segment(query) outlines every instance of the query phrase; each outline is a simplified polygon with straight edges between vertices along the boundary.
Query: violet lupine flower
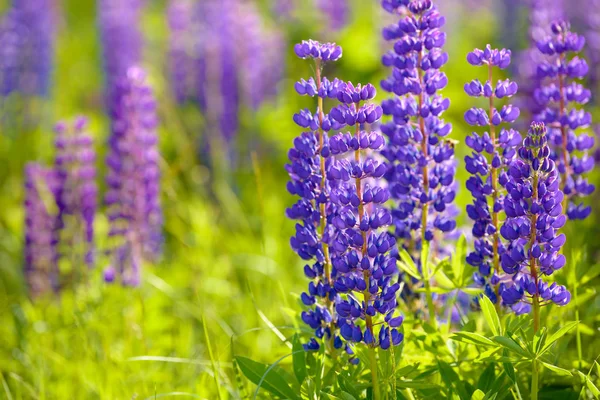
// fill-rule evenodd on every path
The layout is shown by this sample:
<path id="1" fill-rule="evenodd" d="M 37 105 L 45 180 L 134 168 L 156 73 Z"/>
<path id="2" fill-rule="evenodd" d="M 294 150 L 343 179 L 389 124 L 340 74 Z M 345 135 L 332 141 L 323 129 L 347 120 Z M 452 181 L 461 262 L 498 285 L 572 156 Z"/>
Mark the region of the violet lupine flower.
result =
<path id="1" fill-rule="evenodd" d="M 115 102 L 111 109 L 111 135 L 109 140 L 110 152 L 107 158 L 107 163 L 110 171 L 107 176 L 108 191 L 105 198 L 108 209 L 108 217 L 111 224 L 109 236 L 119 238 L 113 252 L 113 263 L 105 273 L 105 280 L 110 281 L 118 275 L 124 285 L 138 285 L 140 281 L 140 269 L 143 261 L 156 259 L 160 255 L 162 239 L 162 215 L 160 203 L 160 170 L 158 165 L 159 157 L 157 146 L 157 126 L 156 103 L 152 89 L 147 83 L 145 72 L 136 66 L 128 70 L 126 77 L 115 87 Z"/>
<path id="2" fill-rule="evenodd" d="M 549 284 L 543 280 L 565 265 L 567 259 L 559 252 L 566 239 L 564 234 L 559 234 L 559 229 L 567 222 L 562 210 L 563 193 L 559 187 L 560 179 L 558 170 L 552 157 L 544 123 L 532 123 L 527 135 L 518 151 L 518 158 L 509 167 L 509 179 L 506 185 L 507 193 L 503 204 L 507 217 L 500 231 L 509 244 L 506 251 L 502 256 L 501 265 L 506 275 L 500 285 L 500 294 L 504 305 L 510 306 L 518 313 L 529 312 L 529 304 L 525 297 L 533 298 L 531 302 L 543 305 L 553 302 L 558 305 L 566 305 L 570 300 L 570 294 L 566 288 L 555 283 Z"/>
<path id="3" fill-rule="evenodd" d="M 25 168 L 25 221 L 24 274 L 32 296 L 37 296 L 57 290 L 59 286 L 57 245 L 58 241 L 58 227 L 57 210 L 55 199 L 60 187 L 60 181 L 54 169 L 50 168 L 45 168 L 36 163 L 28 163 Z"/>
<path id="4" fill-rule="evenodd" d="M 348 23 L 350 8 L 347 0 L 315 0 L 317 9 L 327 17 L 328 21 L 327 27 L 334 31 L 341 30 Z"/>
<path id="5" fill-rule="evenodd" d="M 472 175 L 465 184 L 473 197 L 473 203 L 468 205 L 466 209 L 469 218 L 473 220 L 474 251 L 467 256 L 467 262 L 478 269 L 474 276 L 475 281 L 484 288 L 486 294 L 494 304 L 497 300 L 497 287 L 500 274 L 500 260 L 505 250 L 505 246 L 500 237 L 499 231 L 502 221 L 502 207 L 504 195 L 504 187 L 508 181 L 507 168 L 516 156 L 516 148 L 521 142 L 521 134 L 511 129 L 497 129 L 503 123 L 511 124 L 519 117 L 519 109 L 508 104 L 499 109 L 495 101 L 510 98 L 517 93 L 517 84 L 509 80 L 499 80 L 494 86 L 493 79 L 493 68 L 505 69 L 509 67 L 511 59 L 511 51 L 504 49 L 493 49 L 488 45 L 484 50 L 476 49 L 467 56 L 468 63 L 475 66 L 486 66 L 488 79 L 484 84 L 477 79 L 465 84 L 464 89 L 469 96 L 487 98 L 487 109 L 473 107 L 465 113 L 465 121 L 472 126 L 485 127 L 489 130 L 479 135 L 476 131 L 466 138 L 466 144 L 474 151 L 465 158 L 466 170 Z"/>
<path id="6" fill-rule="evenodd" d="M 189 99 L 194 98 L 194 90 L 197 86 L 195 72 L 195 65 L 196 61 L 194 43 L 195 22 L 194 19 L 194 3 L 189 0 L 171 0 L 168 9 L 168 22 L 170 33 L 169 41 L 170 45 L 169 54 L 169 64 L 174 95 L 177 102 L 182 103 Z"/>
<path id="7" fill-rule="evenodd" d="M 572 220 L 584 219 L 591 213 L 591 207 L 583 205 L 582 198 L 591 194 L 595 190 L 594 185 L 590 184 L 585 176 L 594 166 L 594 159 L 587 153 L 594 145 L 593 135 L 575 133 L 578 128 L 588 128 L 591 123 L 591 115 L 582 109 L 570 108 L 571 104 L 585 105 L 591 97 L 591 92 L 576 81 L 585 77 L 589 70 L 587 63 L 578 57 L 569 56 L 582 50 L 586 39 L 571 31 L 568 22 L 558 21 L 552 24 L 553 35 L 537 42 L 539 51 L 550 58 L 538 65 L 537 74 L 542 85 L 534 91 L 534 98 L 542 110 L 535 119 L 545 123 L 549 129 L 548 139 L 554 160 L 561 175 L 561 189 L 565 195 L 565 207 L 568 218 Z"/>
<path id="8" fill-rule="evenodd" d="M 0 27 L 0 83 L 0 95 L 5 96 L 13 92 L 18 92 L 27 96 L 44 96 L 48 94 L 52 67 L 55 33 L 55 6 L 51 0 L 19 0 L 13 2 L 11 7 L 3 17 Z"/>
<path id="9" fill-rule="evenodd" d="M 398 331 L 404 317 L 394 315 L 397 304 L 397 293 L 400 287 L 395 257 L 389 255 L 395 250 L 396 240 L 386 229 L 392 222 L 391 213 L 382 206 L 390 197 L 388 190 L 379 184 L 387 170 L 387 165 L 366 152 L 377 152 L 384 148 L 385 142 L 383 135 L 378 132 L 367 132 L 361 129 L 362 125 L 376 123 L 382 116 L 382 107 L 367 102 L 375 97 L 375 88 L 369 84 L 364 86 L 348 84 L 338 92 L 337 98 L 343 104 L 331 110 L 330 116 L 340 124 L 355 128 L 355 133 L 340 133 L 330 138 L 328 152 L 335 157 L 326 175 L 332 186 L 330 200 L 336 207 L 331 222 L 335 229 L 330 245 L 335 278 L 334 289 L 341 296 L 336 302 L 337 323 L 342 337 L 350 343 L 363 343 L 372 347 L 380 347 L 385 350 L 402 342 L 404 335 Z M 378 332 L 373 325 L 380 325 Z"/>
<path id="10" fill-rule="evenodd" d="M 343 344 L 340 337 L 336 333 L 336 324 L 334 312 L 334 303 L 337 296 L 333 287 L 333 273 L 329 250 L 333 227 L 329 217 L 335 212 L 329 198 L 331 186 L 326 178 L 326 173 L 331 164 L 328 131 L 339 127 L 337 123 L 333 125 L 323 110 L 323 100 L 329 98 L 336 98 L 341 82 L 337 80 L 329 81 L 321 75 L 323 62 L 338 60 L 342 54 L 341 47 L 331 43 L 323 44 L 311 40 L 295 45 L 295 51 L 299 58 L 314 58 L 316 69 L 316 77 L 297 82 L 295 88 L 298 94 L 317 98 L 318 107 L 314 116 L 308 109 L 294 115 L 294 122 L 302 128 L 309 129 L 294 140 L 294 146 L 288 153 L 290 163 L 285 166 L 290 178 L 287 187 L 290 194 L 301 197 L 295 204 L 286 210 L 287 218 L 300 221 L 296 224 L 296 232 L 290 241 L 292 249 L 304 260 L 308 262 L 304 269 L 305 274 L 311 281 L 306 292 L 301 295 L 301 300 L 310 309 L 301 313 L 302 320 L 314 330 L 317 338 L 325 340 L 328 351 L 342 348 Z M 314 337 L 303 347 L 307 350 L 316 350 L 321 346 Z"/>
<path id="11" fill-rule="evenodd" d="M 447 76 L 439 70 L 447 61 L 449 56 L 441 49 L 445 42 L 445 35 L 440 29 L 444 24 L 445 20 L 429 0 L 419 0 L 408 3 L 409 14 L 403 17 L 399 23 L 386 27 L 383 31 L 383 38 L 394 43 L 394 49 L 383 56 L 383 65 L 393 68 L 391 76 L 381 82 L 382 88 L 396 96 L 382 102 L 383 113 L 392 117 L 391 121 L 382 125 L 381 130 L 389 139 L 387 147 L 382 153 L 391 164 L 386 176 L 392 197 L 397 204 L 392 211 L 396 237 L 403 241 L 403 246 L 417 250 L 421 247 L 422 240 L 431 241 L 436 231 L 446 234 L 455 230 L 456 222 L 448 215 L 449 207 L 455 197 L 454 173 L 455 167 L 453 144 L 444 138 L 451 132 L 451 125 L 444 122 L 441 118 L 442 113 L 449 107 L 450 101 L 435 93 L 447 85 Z M 384 2 L 384 8 L 394 11 L 405 2 Z M 418 250 L 412 255 L 417 258 Z"/>
<path id="12" fill-rule="evenodd" d="M 142 56 L 143 39 L 140 28 L 142 0 L 99 0 L 98 5 L 99 25 L 103 51 L 105 74 L 107 103 L 111 104 L 114 100 L 110 98 L 115 85 L 125 77 L 130 67 L 141 64 Z"/>
<path id="13" fill-rule="evenodd" d="M 95 166 L 96 154 L 93 147 L 93 139 L 87 132 L 88 120 L 84 117 L 78 117 L 71 123 L 60 122 L 55 128 L 55 145 L 57 153 L 55 160 L 55 170 L 60 183 L 60 188 L 56 200 L 58 207 L 58 224 L 61 231 L 61 245 L 65 247 L 65 252 L 79 258 L 77 262 L 86 263 L 90 268 L 94 262 L 94 248 L 93 244 L 94 234 L 94 219 L 97 206 L 97 199 L 96 170 Z M 73 270 L 80 265 L 72 265 Z"/>

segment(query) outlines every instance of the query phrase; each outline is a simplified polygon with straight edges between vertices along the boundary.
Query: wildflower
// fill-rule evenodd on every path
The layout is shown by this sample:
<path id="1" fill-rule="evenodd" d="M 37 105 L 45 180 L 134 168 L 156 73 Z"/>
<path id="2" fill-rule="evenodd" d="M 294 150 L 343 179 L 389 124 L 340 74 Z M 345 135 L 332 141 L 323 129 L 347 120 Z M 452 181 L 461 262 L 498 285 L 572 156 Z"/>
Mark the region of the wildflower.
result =
<path id="1" fill-rule="evenodd" d="M 93 139 L 87 132 L 88 120 L 83 117 L 79 117 L 71 124 L 60 122 L 55 129 L 56 133 L 55 144 L 57 152 L 55 160 L 55 168 L 60 184 L 60 189 L 57 195 L 58 215 L 59 227 L 62 231 L 61 244 L 64 248 L 64 252 L 69 254 L 71 261 L 78 257 L 77 261 L 92 266 L 94 262 L 94 249 L 93 245 L 94 231 L 94 220 L 97 204 L 96 170 L 95 166 L 96 156 L 93 146 Z M 72 265 L 73 270 L 79 265 Z"/>
<path id="2" fill-rule="evenodd" d="M 383 64 L 394 69 L 391 76 L 381 82 L 382 88 L 396 96 L 382 102 L 383 114 L 393 117 L 391 121 L 382 125 L 381 130 L 388 138 L 388 145 L 382 153 L 391 164 L 386 176 L 395 206 L 392 212 L 396 237 L 401 240 L 404 247 L 415 250 L 413 256 L 417 257 L 418 251 L 424 241 L 433 241 L 435 232 L 446 234 L 453 231 L 457 225 L 450 215 L 450 204 L 454 201 L 456 189 L 454 183 L 455 165 L 453 143 L 445 139 L 451 130 L 451 125 L 444 122 L 440 117 L 451 103 L 436 93 L 447 85 L 447 76 L 439 70 L 447 61 L 449 56 L 441 50 L 445 42 L 445 35 L 440 29 L 446 20 L 428 0 L 411 1 L 407 7 L 409 13 L 397 24 L 384 28 L 383 35 L 385 39 L 394 42 L 394 49 L 383 56 Z M 394 10 L 405 2 L 388 2 L 386 9 Z"/>
<path id="3" fill-rule="evenodd" d="M 160 203 L 160 172 L 158 164 L 156 104 L 152 90 L 147 84 L 145 72 L 137 67 L 131 67 L 126 76 L 115 89 L 115 102 L 111 108 L 111 135 L 109 140 L 110 150 L 107 160 L 109 171 L 107 178 L 108 191 L 105 198 L 105 202 L 108 208 L 108 216 L 111 226 L 109 233 L 110 237 L 119 238 L 113 250 L 113 263 L 109 268 L 105 276 L 119 276 L 125 285 L 139 285 L 141 263 L 146 260 L 154 260 L 160 255 L 162 239 L 162 215 Z"/>
<path id="4" fill-rule="evenodd" d="M 36 163 L 28 163 L 25 168 L 25 238 L 24 257 L 25 261 L 24 268 L 25 277 L 31 293 L 34 297 L 57 290 L 59 286 L 57 242 L 58 242 L 58 223 L 55 199 L 60 188 L 60 182 L 55 170 L 51 168 L 45 168 Z"/>
<path id="5" fill-rule="evenodd" d="M 497 127 L 502 123 L 512 124 L 519 115 L 519 109 L 509 104 L 499 109 L 496 104 L 496 99 L 510 98 L 517 93 L 517 84 L 509 80 L 499 80 L 494 86 L 493 79 L 493 67 L 504 69 L 510 65 L 511 51 L 504 49 L 493 49 L 488 45 L 484 50 L 476 49 L 467 55 L 467 59 L 470 64 L 477 66 L 485 65 L 488 72 L 488 80 L 482 84 L 478 79 L 465 84 L 464 89 L 467 94 L 473 97 L 484 97 L 488 99 L 488 110 L 474 107 L 465 112 L 465 120 L 470 125 L 487 127 L 488 131 L 481 134 L 474 132 L 466 138 L 466 144 L 474 151 L 464 159 L 467 171 L 472 175 L 465 184 L 473 197 L 473 203 L 468 205 L 466 209 L 468 215 L 473 221 L 472 235 L 475 239 L 473 252 L 468 255 L 467 262 L 479 270 L 475 275 L 475 281 L 485 288 L 485 292 L 495 304 L 497 300 L 498 288 L 498 280 L 500 273 L 500 259 L 505 250 L 505 246 L 501 239 L 499 232 L 503 217 L 504 187 L 508 181 L 507 170 L 516 155 L 516 147 L 522 142 L 519 132 L 502 128 L 497 133 Z"/>
<path id="6" fill-rule="evenodd" d="M 365 344 L 372 347 L 380 347 L 385 350 L 402 342 L 404 336 L 398 330 L 403 317 L 394 315 L 397 304 L 397 293 L 400 287 L 395 258 L 390 255 L 396 245 L 394 237 L 386 231 L 392 220 L 391 213 L 382 206 L 391 197 L 387 189 L 379 185 L 387 169 L 385 163 L 365 153 L 377 152 L 383 149 L 385 142 L 383 135 L 378 132 L 366 132 L 360 128 L 365 124 L 373 124 L 379 120 L 382 114 L 381 107 L 367 102 L 375 97 L 376 91 L 372 85 L 356 86 L 348 83 L 338 93 L 337 98 L 343 104 L 331 110 L 330 115 L 340 124 L 355 128 L 355 133 L 338 133 L 329 140 L 329 151 L 335 158 L 328 171 L 327 176 L 331 183 L 330 199 L 336 206 L 331 222 L 335 229 L 330 246 L 335 279 L 334 287 L 337 293 L 343 296 L 335 304 L 341 335 L 346 341 Z M 380 325 L 377 333 L 375 325 Z"/>
<path id="7" fill-rule="evenodd" d="M 591 92 L 576 81 L 586 76 L 589 70 L 587 63 L 575 55 L 572 59 L 570 55 L 581 51 L 586 41 L 583 37 L 571 31 L 568 22 L 560 20 L 552 23 L 552 35 L 536 42 L 538 50 L 549 58 L 538 65 L 537 74 L 541 84 L 534 92 L 534 99 L 541 110 L 535 118 L 549 126 L 548 141 L 552 152 L 551 157 L 555 162 L 561 178 L 561 188 L 565 196 L 563 208 L 570 220 L 584 219 L 591 213 L 591 207 L 583 205 L 582 198 L 591 194 L 595 190 L 594 185 L 590 184 L 585 176 L 594 166 L 594 160 L 588 153 L 595 143 L 592 135 L 575 133 L 580 128 L 588 128 L 591 123 L 591 115 L 580 108 L 569 108 L 570 104 L 586 104 L 591 96 Z"/>
<path id="8" fill-rule="evenodd" d="M 348 0 L 315 0 L 316 5 L 323 15 L 328 18 L 328 28 L 334 31 L 337 31 L 343 28 L 347 23 L 349 15 L 349 8 Z"/>
<path id="9" fill-rule="evenodd" d="M 504 200 L 504 208 L 507 218 L 499 232 L 509 243 L 501 259 L 501 267 L 507 275 L 501 284 L 499 291 L 503 304 L 513 307 L 518 313 L 526 312 L 529 307 L 526 298 L 530 298 L 534 309 L 535 331 L 539 325 L 539 306 L 553 302 L 558 305 L 566 305 L 570 300 L 570 294 L 566 288 L 555 283 L 549 284 L 543 280 L 565 265 L 567 259 L 559 252 L 567 237 L 558 230 L 567 222 L 562 207 L 563 193 L 559 187 L 560 177 L 555 163 L 552 159 L 545 124 L 533 122 L 518 152 L 518 158 L 510 165 L 506 187 L 508 193 Z"/>
<path id="10" fill-rule="evenodd" d="M 337 79 L 332 81 L 322 77 L 322 67 L 324 62 L 340 59 L 342 52 L 341 47 L 334 44 L 322 44 L 311 40 L 295 45 L 295 52 L 301 58 L 312 58 L 315 63 L 316 77 L 296 82 L 295 88 L 298 94 L 317 98 L 317 110 L 315 114 L 308 110 L 304 110 L 294 116 L 295 123 L 302 128 L 309 129 L 295 139 L 293 147 L 288 154 L 290 163 L 285 166 L 290 178 L 287 187 L 289 193 L 300 197 L 295 204 L 286 210 L 287 218 L 300 221 L 296 224 L 296 232 L 290 241 L 292 249 L 304 260 L 308 262 L 304 269 L 305 274 L 311 281 L 306 292 L 301 295 L 301 300 L 310 309 L 301 313 L 302 320 L 314 330 L 317 338 L 325 338 L 330 353 L 342 347 L 341 339 L 336 334 L 334 302 L 337 296 L 333 284 L 333 269 L 329 251 L 333 229 L 331 217 L 335 210 L 330 198 L 331 185 L 326 177 L 332 162 L 329 138 L 327 132 L 338 125 L 324 112 L 323 103 L 325 99 L 336 98 L 341 84 Z M 316 350 L 321 346 L 315 339 L 304 346 L 306 350 Z"/>

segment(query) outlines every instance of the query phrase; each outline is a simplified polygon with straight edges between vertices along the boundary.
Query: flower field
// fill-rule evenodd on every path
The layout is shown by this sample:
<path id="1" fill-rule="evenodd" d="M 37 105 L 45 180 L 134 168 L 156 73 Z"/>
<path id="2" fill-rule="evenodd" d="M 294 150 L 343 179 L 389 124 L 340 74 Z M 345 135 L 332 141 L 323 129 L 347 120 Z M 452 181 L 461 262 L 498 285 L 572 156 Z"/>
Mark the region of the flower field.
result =
<path id="1" fill-rule="evenodd" d="M 600 399 L 600 196 L 599 185 L 600 1 L 594 0 L 111 0 L 0 0 L 0 399 L 290 399 L 294 400 L 489 399 Z"/>

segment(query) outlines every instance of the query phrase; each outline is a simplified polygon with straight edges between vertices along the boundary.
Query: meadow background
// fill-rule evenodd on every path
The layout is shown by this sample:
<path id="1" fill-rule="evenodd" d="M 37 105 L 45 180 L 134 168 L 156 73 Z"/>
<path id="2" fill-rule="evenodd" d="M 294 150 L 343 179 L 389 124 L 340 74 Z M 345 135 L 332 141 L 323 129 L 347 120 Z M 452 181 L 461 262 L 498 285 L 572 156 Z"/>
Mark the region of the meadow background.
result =
<path id="1" fill-rule="evenodd" d="M 311 101 L 294 94 L 294 81 L 312 75 L 310 64 L 294 57 L 293 44 L 308 38 L 339 43 L 344 49 L 343 59 L 325 71 L 325 76 L 378 85 L 386 73 L 379 60 L 385 47 L 379 32 L 388 20 L 377 1 L 352 0 L 348 23 L 339 32 L 328 28 L 326 19 L 307 1 L 300 1 L 291 18 L 274 13 L 272 1 L 257 1 L 265 24 L 280 31 L 286 44 L 278 62 L 285 72 L 277 85 L 277 94 L 256 110 L 240 109 L 240 128 L 233 143 L 234 167 L 226 167 L 223 154 L 212 154 L 212 163 L 201 150 L 204 119 L 195 104 L 178 105 L 174 98 L 168 64 L 167 1 L 146 1 L 141 24 L 145 40 L 143 67 L 147 70 L 158 100 L 165 244 L 163 258 L 154 265 L 144 265 L 142 285 L 134 289 L 103 283 L 102 271 L 109 261 L 100 256 L 89 283 L 55 298 L 30 300 L 23 277 L 24 196 L 23 172 L 26 161 L 53 162 L 53 123 L 82 114 L 90 117 L 90 130 L 97 142 L 100 193 L 110 125 L 102 101 L 104 74 L 96 6 L 92 0 L 57 0 L 58 17 L 50 93 L 30 101 L 26 119 L 4 104 L 1 115 L 16 118 L 17 122 L 2 125 L 0 135 L 0 399 L 145 399 L 183 396 L 207 399 L 247 397 L 256 387 L 246 381 L 232 363 L 235 354 L 270 364 L 290 353 L 289 338 L 295 333 L 307 333 L 299 319 L 299 296 L 306 284 L 302 271 L 303 263 L 288 246 L 295 224 L 285 218 L 284 211 L 294 201 L 285 189 L 287 150 L 300 130 L 292 123 L 292 115 Z M 452 138 L 462 142 L 471 129 L 462 120 L 464 111 L 474 104 L 461 87 L 481 72 L 466 63 L 467 51 L 487 45 L 512 48 L 515 53 L 527 46 L 527 14 L 518 1 L 469 1 L 440 0 L 438 5 L 447 18 L 449 63 L 444 68 L 450 83 L 443 93 L 453 102 L 444 119 L 453 124 Z M 579 299 L 546 317 L 556 327 L 563 321 L 580 319 L 581 344 L 572 333 L 558 356 L 562 366 L 589 368 L 600 353 L 600 300 L 597 295 L 597 265 L 600 248 L 600 215 L 598 190 L 590 202 L 595 207 L 590 218 L 569 225 L 566 254 L 573 255 L 557 280 L 578 285 Z M 101 208 L 96 217 L 96 243 L 101 250 L 105 246 L 108 223 Z M 463 184 L 467 177 L 462 162 L 468 148 L 458 145 L 456 157 L 459 161 L 457 180 Z M 466 379 L 477 380 L 477 366 L 469 363 L 456 365 Z M 435 356 L 406 351 L 406 362 L 433 360 Z M 462 211 L 470 197 L 463 187 L 456 198 Z M 560 389 L 570 378 L 549 378 Z M 414 346 L 414 337 L 407 331 L 405 341 L 407 347 Z M 8 0 L 0 0 L 0 15 L 8 8 Z M 459 228 L 467 223 L 464 211 L 459 218 Z M 561 398 L 577 398 L 569 388 Z M 596 102 L 587 108 L 599 117 Z M 258 397 L 271 398 L 263 390 Z M 376 101 L 386 96 L 381 90 Z M 591 180 L 600 183 L 596 173 Z"/>

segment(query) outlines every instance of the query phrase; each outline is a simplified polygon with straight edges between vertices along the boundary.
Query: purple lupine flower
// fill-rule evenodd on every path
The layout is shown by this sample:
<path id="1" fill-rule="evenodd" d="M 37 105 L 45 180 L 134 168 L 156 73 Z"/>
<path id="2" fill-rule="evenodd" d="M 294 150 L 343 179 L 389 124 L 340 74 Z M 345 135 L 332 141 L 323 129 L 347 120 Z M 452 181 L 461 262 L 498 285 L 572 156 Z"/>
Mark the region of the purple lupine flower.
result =
<path id="1" fill-rule="evenodd" d="M 94 221 L 97 203 L 96 167 L 95 169 L 96 154 L 93 147 L 93 140 L 87 131 L 88 121 L 85 117 L 78 117 L 71 123 L 62 122 L 56 125 L 55 147 L 57 152 L 55 160 L 55 170 L 60 183 L 60 188 L 56 200 L 58 207 L 58 222 L 61 233 L 61 244 L 72 257 L 80 257 L 75 261 L 82 264 L 86 263 L 90 268 L 94 263 Z M 72 265 L 75 270 L 79 265 Z"/>
<path id="2" fill-rule="evenodd" d="M 114 103 L 111 107 L 111 135 L 109 140 L 110 150 L 107 160 L 109 171 L 107 178 L 108 190 L 105 199 L 108 210 L 108 217 L 111 224 L 109 236 L 120 238 L 113 252 L 113 263 L 105 273 L 106 280 L 110 281 L 118 275 L 124 285 L 137 285 L 140 281 L 140 269 L 143 261 L 156 259 L 160 255 L 162 239 L 162 215 L 160 203 L 160 178 L 157 129 L 156 103 L 152 89 L 147 83 L 145 72 L 141 68 L 133 67 L 128 70 L 126 77 L 115 87 Z"/>
<path id="3" fill-rule="evenodd" d="M 404 335 L 398 331 L 404 317 L 394 315 L 397 304 L 397 293 L 400 287 L 395 257 L 389 255 L 395 250 L 396 240 L 386 229 L 392 222 L 391 213 L 382 206 L 390 197 L 390 192 L 379 184 L 387 170 L 386 164 L 366 152 L 378 152 L 384 148 L 385 142 L 383 135 L 378 132 L 366 132 L 360 128 L 366 124 L 375 124 L 381 117 L 383 112 L 380 106 L 368 103 L 376 94 L 375 88 L 369 84 L 364 86 L 348 83 L 338 93 L 337 98 L 342 104 L 331 111 L 329 115 L 340 124 L 355 128 L 355 133 L 338 133 L 330 139 L 328 151 L 335 158 L 327 172 L 327 177 L 331 184 L 330 200 L 336 206 L 331 222 L 335 229 L 330 242 L 335 280 L 334 286 L 336 293 L 343 295 L 335 304 L 338 324 L 342 338 L 351 343 L 363 343 L 371 347 L 380 347 L 385 350 L 402 342 Z M 380 325 L 378 333 L 373 325 Z"/>
<path id="4" fill-rule="evenodd" d="M 350 5 L 348 4 L 348 0 L 315 0 L 317 9 L 327 17 L 328 21 L 327 27 L 334 31 L 341 30 L 348 22 L 350 9 Z"/>
<path id="5" fill-rule="evenodd" d="M 170 45 L 169 54 L 169 63 L 174 96 L 178 103 L 182 103 L 187 100 L 195 97 L 194 89 L 197 87 L 195 72 L 195 66 L 197 61 L 195 55 L 196 50 L 194 47 L 195 22 L 194 17 L 194 3 L 189 0 L 171 0 L 168 9 L 168 22 L 170 33 L 169 41 Z"/>
<path id="6" fill-rule="evenodd" d="M 0 50 L 2 54 L 0 64 L 0 95 L 6 95 L 16 91 L 28 96 L 44 96 L 48 94 L 53 60 L 55 32 L 55 7 L 52 0 L 20 0 L 14 2 L 9 10 L 3 17 L 0 27 Z"/>
<path id="7" fill-rule="evenodd" d="M 142 0 L 98 0 L 98 11 L 99 25 L 103 51 L 105 74 L 107 103 L 111 104 L 115 101 L 111 98 L 114 87 L 125 77 L 130 67 L 140 64 L 142 60 L 143 40 L 140 28 L 142 4 Z"/>
<path id="8" fill-rule="evenodd" d="M 594 145 L 594 137 L 586 133 L 580 134 L 575 133 L 580 128 L 587 129 L 591 123 L 591 115 L 582 109 L 570 108 L 571 104 L 585 105 L 591 97 L 591 92 L 576 81 L 585 77 L 589 70 L 587 63 L 575 55 L 570 57 L 582 50 L 586 39 L 571 31 L 568 22 L 560 20 L 552 24 L 552 35 L 538 41 L 537 46 L 540 52 L 549 58 L 538 65 L 537 74 L 541 84 L 534 92 L 534 99 L 542 110 L 535 119 L 544 123 L 549 127 L 548 141 L 552 152 L 552 159 L 556 162 L 557 168 L 561 175 L 561 189 L 565 195 L 564 207 L 570 220 L 584 219 L 591 213 L 591 207 L 583 205 L 582 198 L 591 194 L 595 190 L 594 185 L 590 184 L 585 176 L 594 166 L 594 159 L 587 153 Z"/>
<path id="9" fill-rule="evenodd" d="M 290 194 L 301 197 L 295 204 L 286 210 L 287 218 L 300 221 L 296 224 L 296 232 L 290 241 L 292 249 L 304 260 L 308 262 L 304 269 L 305 274 L 311 281 L 306 292 L 301 295 L 301 300 L 310 309 L 301 313 L 302 320 L 314 330 L 316 338 L 325 339 L 326 348 L 331 352 L 341 348 L 343 344 L 336 332 L 334 302 L 337 296 L 333 284 L 333 269 L 329 252 L 330 242 L 333 232 L 330 217 L 335 211 L 330 200 L 330 182 L 325 178 L 332 161 L 330 156 L 328 132 L 332 127 L 329 117 L 323 111 L 324 99 L 337 97 L 341 82 L 337 80 L 330 81 L 322 76 L 323 62 L 332 60 L 330 49 L 335 51 L 337 59 L 341 57 L 342 48 L 334 44 L 321 44 L 315 41 L 305 41 L 295 46 L 299 58 L 314 58 L 317 76 L 308 80 L 302 80 L 296 83 L 295 88 L 298 94 L 317 98 L 317 111 L 314 116 L 307 109 L 294 116 L 295 123 L 301 127 L 309 129 L 294 140 L 294 146 L 288 153 L 290 163 L 285 166 L 290 178 L 287 187 Z M 321 346 L 315 339 L 304 345 L 306 350 L 316 350 Z M 314 51 L 304 51 L 304 43 Z"/>
<path id="10" fill-rule="evenodd" d="M 502 221 L 502 207 L 504 195 L 504 187 L 508 181 L 507 170 L 516 155 L 516 148 L 521 142 L 521 134 L 511 129 L 496 129 L 502 123 L 512 124 L 519 115 L 519 109 L 510 105 L 505 105 L 499 110 L 496 99 L 510 98 L 517 93 L 517 84 L 509 80 L 499 80 L 494 86 L 493 77 L 493 67 L 504 69 L 509 67 L 511 59 L 511 51 L 504 49 L 492 49 L 489 44 L 484 50 L 476 49 L 467 55 L 467 59 L 470 64 L 477 66 L 486 65 L 488 80 L 483 83 L 477 79 L 465 84 L 464 89 L 469 96 L 487 98 L 487 109 L 474 107 L 465 112 L 465 120 L 469 125 L 486 127 L 488 131 L 479 134 L 475 132 L 466 138 L 466 144 L 474 151 L 464 158 L 466 169 L 472 176 L 465 183 L 473 198 L 473 203 L 468 205 L 466 209 L 469 218 L 473 220 L 474 251 L 467 256 L 467 262 L 478 269 L 474 276 L 475 282 L 484 287 L 486 295 L 495 303 L 497 301 L 498 281 L 500 274 L 500 260 L 505 250 L 505 246 L 500 237 L 499 231 Z"/>
<path id="11" fill-rule="evenodd" d="M 383 31 L 383 38 L 394 43 L 394 49 L 383 55 L 383 64 L 393 69 L 391 76 L 381 82 L 382 88 L 396 96 L 382 102 L 383 113 L 392 117 L 391 121 L 382 125 L 381 130 L 389 139 L 386 149 L 382 152 L 391 164 L 386 176 L 392 197 L 397 205 L 393 210 L 395 234 L 405 247 L 417 250 L 423 241 L 432 241 L 435 232 L 448 233 L 455 229 L 456 223 L 448 214 L 448 206 L 454 201 L 456 189 L 454 183 L 455 165 L 453 144 L 444 138 L 451 132 L 451 125 L 444 122 L 440 116 L 449 106 L 450 101 L 435 93 L 447 85 L 447 76 L 439 70 L 447 61 L 449 56 L 441 49 L 445 42 L 445 35 L 440 29 L 444 24 L 445 20 L 429 0 L 418 0 L 408 4 L 409 14 L 401 18 L 399 23 L 386 27 Z M 384 2 L 384 8 L 394 11 L 404 5 L 403 1 L 391 2 Z"/>
<path id="12" fill-rule="evenodd" d="M 564 234 L 559 234 L 559 229 L 567 222 L 562 207 L 563 193 L 560 188 L 560 178 L 557 166 L 552 158 L 544 123 L 532 123 L 527 135 L 518 151 L 518 158 L 510 166 L 506 188 L 508 193 L 504 200 L 504 207 L 507 218 L 500 231 L 509 244 L 501 259 L 502 268 L 507 275 L 502 280 L 499 291 L 504 305 L 511 306 L 518 313 L 527 312 L 529 308 L 525 298 L 530 297 L 536 313 L 537 306 L 552 303 L 565 306 L 570 300 L 570 294 L 566 288 L 555 283 L 549 284 L 543 280 L 565 265 L 567 259 L 559 252 L 566 239 Z"/>
<path id="13" fill-rule="evenodd" d="M 57 209 L 55 199 L 60 188 L 60 181 L 55 170 L 51 168 L 45 168 L 36 163 L 28 163 L 25 168 L 25 221 L 24 274 L 32 296 L 37 296 L 57 290 L 59 286 L 57 245 L 58 241 L 58 226 Z"/>
<path id="14" fill-rule="evenodd" d="M 586 29 L 585 33 L 586 43 L 586 54 L 590 60 L 591 68 L 589 79 L 589 84 L 591 88 L 596 89 L 598 85 L 600 71 L 598 66 L 600 63 L 600 0 L 586 0 L 586 6 L 580 7 L 584 13 L 583 18 Z"/>

